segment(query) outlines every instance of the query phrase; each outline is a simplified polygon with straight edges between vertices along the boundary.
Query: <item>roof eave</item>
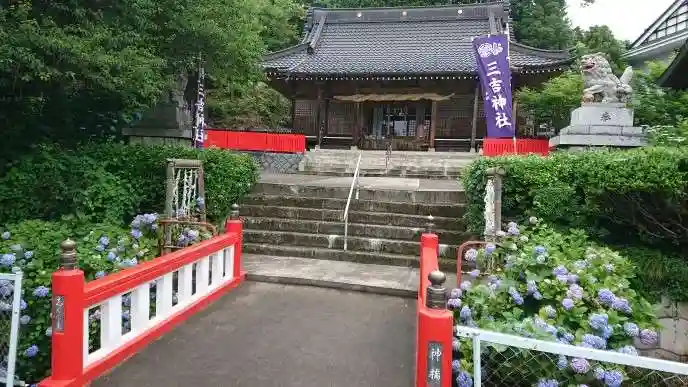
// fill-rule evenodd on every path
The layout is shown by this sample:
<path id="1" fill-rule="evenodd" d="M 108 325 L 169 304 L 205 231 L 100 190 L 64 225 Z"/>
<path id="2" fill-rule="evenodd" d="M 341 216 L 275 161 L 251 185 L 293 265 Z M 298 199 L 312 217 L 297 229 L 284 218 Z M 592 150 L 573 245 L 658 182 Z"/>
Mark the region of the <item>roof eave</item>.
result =
<path id="1" fill-rule="evenodd" d="M 680 50 L 678 55 L 674 59 L 657 81 L 658 84 L 663 87 L 672 87 L 669 84 L 675 72 L 680 68 L 682 63 L 687 61 L 688 55 L 688 41 L 686 41 Z"/>

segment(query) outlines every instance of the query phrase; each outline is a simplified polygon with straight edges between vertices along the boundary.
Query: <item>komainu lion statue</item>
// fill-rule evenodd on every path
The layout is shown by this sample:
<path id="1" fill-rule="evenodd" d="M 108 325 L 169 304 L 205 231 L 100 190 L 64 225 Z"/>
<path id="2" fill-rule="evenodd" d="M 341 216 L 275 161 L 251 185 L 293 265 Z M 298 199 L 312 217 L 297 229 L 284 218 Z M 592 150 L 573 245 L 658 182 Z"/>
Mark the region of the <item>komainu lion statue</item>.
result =
<path id="1" fill-rule="evenodd" d="M 621 77 L 617 78 L 613 73 L 610 64 L 602 53 L 584 55 L 581 59 L 581 69 L 584 82 L 583 102 L 620 103 L 624 103 L 629 102 L 632 92 L 632 88 L 630 85 L 633 73 L 632 67 L 627 67 Z"/>

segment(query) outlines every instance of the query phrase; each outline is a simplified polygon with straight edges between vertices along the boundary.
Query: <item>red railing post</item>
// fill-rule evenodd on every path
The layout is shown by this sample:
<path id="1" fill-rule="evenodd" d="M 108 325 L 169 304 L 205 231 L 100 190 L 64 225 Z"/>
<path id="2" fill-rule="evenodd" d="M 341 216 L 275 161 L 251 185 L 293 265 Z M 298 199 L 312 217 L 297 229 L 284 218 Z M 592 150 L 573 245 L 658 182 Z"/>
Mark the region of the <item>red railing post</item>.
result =
<path id="1" fill-rule="evenodd" d="M 232 211 L 229 218 L 226 223 L 225 228 L 225 233 L 238 233 L 238 239 L 234 249 L 234 272 L 233 274 L 234 278 L 238 278 L 241 274 L 241 260 L 242 254 L 243 232 L 243 222 L 239 214 L 239 206 L 236 204 L 232 204 Z"/>
<path id="2" fill-rule="evenodd" d="M 84 342 L 84 312 L 85 294 L 84 290 L 85 284 L 83 272 L 77 268 L 76 253 L 76 243 L 68 239 L 61 244 L 61 268 L 52 274 L 53 307 L 52 312 L 52 376 L 49 382 L 45 381 L 40 383 L 40 387 L 50 387 L 60 385 L 67 385 L 82 378 L 84 363 L 84 346 L 89 344 Z"/>
<path id="3" fill-rule="evenodd" d="M 446 309 L 446 291 L 444 284 L 446 277 L 439 269 L 438 255 L 439 243 L 437 235 L 428 232 L 421 235 L 420 282 L 417 306 L 416 387 L 438 386 L 443 387 L 451 387 L 452 383 L 452 344 L 453 316 L 451 312 Z"/>

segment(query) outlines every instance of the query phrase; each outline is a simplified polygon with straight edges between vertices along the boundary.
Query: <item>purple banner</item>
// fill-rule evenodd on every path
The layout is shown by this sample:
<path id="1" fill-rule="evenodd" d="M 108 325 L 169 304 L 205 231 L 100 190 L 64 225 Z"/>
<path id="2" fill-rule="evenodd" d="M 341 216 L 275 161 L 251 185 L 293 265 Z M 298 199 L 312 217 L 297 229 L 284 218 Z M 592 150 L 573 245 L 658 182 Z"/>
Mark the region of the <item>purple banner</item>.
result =
<path id="1" fill-rule="evenodd" d="M 515 122 L 513 121 L 511 77 L 508 55 L 508 39 L 506 35 L 501 34 L 474 38 L 473 43 L 479 78 L 484 96 L 484 108 L 487 127 L 487 137 L 497 138 L 502 137 L 513 137 L 515 133 Z"/>

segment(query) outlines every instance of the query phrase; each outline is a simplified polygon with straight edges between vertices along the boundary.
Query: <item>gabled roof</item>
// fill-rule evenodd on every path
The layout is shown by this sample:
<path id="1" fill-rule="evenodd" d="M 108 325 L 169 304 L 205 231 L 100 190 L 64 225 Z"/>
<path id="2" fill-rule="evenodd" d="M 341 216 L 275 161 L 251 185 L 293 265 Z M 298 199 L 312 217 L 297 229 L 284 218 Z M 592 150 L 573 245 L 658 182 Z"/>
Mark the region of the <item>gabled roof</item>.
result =
<path id="1" fill-rule="evenodd" d="M 685 0 L 675 0 L 649 27 L 645 29 L 643 33 L 631 44 L 630 49 L 632 50 L 658 41 L 670 39 L 675 34 L 679 33 L 686 29 L 676 28 L 671 31 L 666 31 L 667 27 L 677 25 L 676 22 L 681 22 L 686 20 L 683 14 L 688 14 L 688 2 Z M 658 31 L 661 36 L 657 35 Z"/>
<path id="2" fill-rule="evenodd" d="M 658 84 L 663 87 L 669 87 L 674 89 L 683 90 L 688 89 L 688 41 L 687 41 L 659 79 Z"/>
<path id="3" fill-rule="evenodd" d="M 268 55 L 264 58 L 263 67 L 270 72 L 297 75 L 349 75 L 442 74 L 475 73 L 477 69 L 471 40 L 478 36 L 500 32 L 508 20 L 508 11 L 502 2 L 492 3 L 457 6 L 349 9 L 313 9 L 309 14 L 304 38 L 300 44 Z M 567 52 L 535 49 L 512 41 L 510 45 L 512 66 L 528 70 L 554 70 L 569 64 L 571 59 Z"/>

